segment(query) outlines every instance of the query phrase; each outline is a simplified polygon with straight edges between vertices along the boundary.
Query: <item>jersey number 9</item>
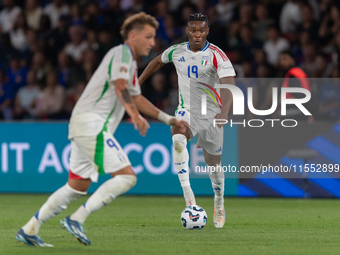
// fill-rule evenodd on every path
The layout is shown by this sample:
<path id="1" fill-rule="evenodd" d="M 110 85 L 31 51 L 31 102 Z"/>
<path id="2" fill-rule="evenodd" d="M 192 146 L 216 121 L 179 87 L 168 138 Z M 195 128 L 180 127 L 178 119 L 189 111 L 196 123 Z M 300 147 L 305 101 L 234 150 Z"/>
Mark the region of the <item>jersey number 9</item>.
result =
<path id="1" fill-rule="evenodd" d="M 107 142 L 108 146 L 112 148 L 113 147 L 117 149 L 118 151 L 119 149 L 112 139 L 108 139 Z"/>

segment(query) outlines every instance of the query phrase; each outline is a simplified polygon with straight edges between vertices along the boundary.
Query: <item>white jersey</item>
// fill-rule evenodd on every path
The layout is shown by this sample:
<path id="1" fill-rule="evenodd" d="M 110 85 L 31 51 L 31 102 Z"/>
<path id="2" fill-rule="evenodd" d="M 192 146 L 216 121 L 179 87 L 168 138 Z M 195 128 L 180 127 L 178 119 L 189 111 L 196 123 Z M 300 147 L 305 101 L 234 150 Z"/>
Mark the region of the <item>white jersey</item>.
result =
<path id="1" fill-rule="evenodd" d="M 195 52 L 191 51 L 188 41 L 170 47 L 164 51 L 161 57 L 163 63 L 173 62 L 175 66 L 178 77 L 179 89 L 179 104 L 178 111 L 181 108 L 189 110 L 193 116 L 204 119 L 213 117 L 220 112 L 222 105 L 219 92 L 214 89 L 214 85 L 219 83 L 219 78 L 226 77 L 232 77 L 236 75 L 234 69 L 226 54 L 221 49 L 214 45 L 207 42 L 205 46 L 201 51 Z M 201 108 L 202 94 L 206 94 L 207 102 L 207 115 L 201 115 Z"/>
<path id="2" fill-rule="evenodd" d="M 124 115 L 125 109 L 119 100 L 115 92 L 114 85 L 114 81 L 118 79 L 123 79 L 128 81 L 128 90 L 131 96 L 139 95 L 141 93 L 140 86 L 138 82 L 137 71 L 137 65 L 129 46 L 124 44 L 112 48 L 104 57 L 101 63 L 93 75 L 75 106 L 72 112 L 69 127 L 69 139 L 79 136 L 96 136 L 102 131 L 106 131 L 113 134 Z"/>

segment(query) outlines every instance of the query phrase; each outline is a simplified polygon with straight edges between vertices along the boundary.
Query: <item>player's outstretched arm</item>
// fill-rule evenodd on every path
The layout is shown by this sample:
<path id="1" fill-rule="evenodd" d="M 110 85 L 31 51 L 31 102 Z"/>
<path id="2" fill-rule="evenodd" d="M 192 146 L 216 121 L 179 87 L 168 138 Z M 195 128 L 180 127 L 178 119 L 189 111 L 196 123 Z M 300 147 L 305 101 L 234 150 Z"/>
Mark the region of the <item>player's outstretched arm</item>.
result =
<path id="1" fill-rule="evenodd" d="M 114 84 L 115 88 L 115 91 L 120 101 L 126 110 L 126 111 L 131 118 L 133 125 L 134 123 L 135 130 L 139 130 L 140 134 L 144 137 L 146 133 L 149 127 L 150 127 L 148 123 L 140 114 L 127 88 L 127 81 L 123 79 L 117 79 Z"/>
<path id="2" fill-rule="evenodd" d="M 166 124 L 171 126 L 175 126 L 184 131 L 185 128 L 183 124 L 184 122 L 178 120 L 174 117 L 167 114 L 162 111 L 154 106 L 150 101 L 143 96 L 141 95 L 136 95 L 138 96 L 133 96 L 133 100 L 139 111 L 144 114 L 152 118 L 157 119 L 165 123 Z"/>
<path id="3" fill-rule="evenodd" d="M 149 64 L 144 70 L 142 74 L 140 75 L 139 79 L 139 83 L 141 86 L 143 82 L 149 77 L 157 71 L 158 69 L 164 65 L 161 58 L 161 53 L 160 55 L 153 59 Z"/>
<path id="4" fill-rule="evenodd" d="M 225 88 L 221 88 L 220 91 L 222 104 L 223 106 L 220 113 L 218 113 L 215 117 L 215 119 L 227 119 L 230 108 L 232 104 L 232 100 L 233 100 L 231 91 L 230 90 Z M 223 84 L 235 85 L 235 81 L 233 77 L 224 77 L 220 79 L 220 83 Z M 218 124 L 218 126 L 219 128 L 223 126 L 225 124 Z"/>

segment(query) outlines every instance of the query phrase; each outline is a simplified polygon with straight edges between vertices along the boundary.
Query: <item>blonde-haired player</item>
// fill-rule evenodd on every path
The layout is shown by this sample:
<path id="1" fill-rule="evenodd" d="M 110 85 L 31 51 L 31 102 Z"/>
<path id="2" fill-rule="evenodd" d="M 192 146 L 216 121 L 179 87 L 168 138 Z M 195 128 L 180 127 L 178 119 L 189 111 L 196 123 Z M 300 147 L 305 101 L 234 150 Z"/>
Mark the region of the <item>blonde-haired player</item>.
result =
<path id="1" fill-rule="evenodd" d="M 91 244 L 83 229 L 83 223 L 89 215 L 110 203 L 118 196 L 130 190 L 136 183 L 136 176 L 132 169 L 129 159 L 113 135 L 123 116 L 125 111 L 128 113 L 136 130 L 138 129 L 141 135 L 145 136 L 150 124 L 141 116 L 140 112 L 146 115 L 182 129 L 183 124 L 155 107 L 145 98 L 141 94 L 140 86 L 138 82 L 136 59 L 142 56 L 147 56 L 155 44 L 154 40 L 158 23 L 155 18 L 142 12 L 128 18 L 121 27 L 121 35 L 126 43 L 112 48 L 106 55 L 88 83 L 85 90 L 73 110 L 69 126 L 69 138 L 71 142 L 71 148 L 69 178 L 66 184 L 51 195 L 39 211 L 17 232 L 16 239 L 28 245 L 49 247 L 53 245 L 46 244 L 37 234 L 42 224 L 52 218 L 65 209 L 67 205 L 85 194 L 92 181 L 97 182 L 99 174 L 107 173 L 114 177 L 101 185 L 78 210 L 71 215 L 61 220 L 61 225 L 65 228 L 81 242 L 87 245 Z"/>

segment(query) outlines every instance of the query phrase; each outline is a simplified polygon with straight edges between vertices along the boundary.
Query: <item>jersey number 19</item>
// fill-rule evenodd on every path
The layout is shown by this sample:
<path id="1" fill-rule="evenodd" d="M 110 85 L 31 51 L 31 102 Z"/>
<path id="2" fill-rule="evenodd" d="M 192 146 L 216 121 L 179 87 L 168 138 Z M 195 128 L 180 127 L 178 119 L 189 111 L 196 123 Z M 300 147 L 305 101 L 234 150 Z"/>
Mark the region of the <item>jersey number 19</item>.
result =
<path id="1" fill-rule="evenodd" d="M 191 66 L 191 69 L 189 64 L 188 69 L 188 76 L 190 79 L 190 70 L 191 72 L 192 73 L 196 75 L 196 78 L 198 78 L 198 67 L 195 65 Z"/>

